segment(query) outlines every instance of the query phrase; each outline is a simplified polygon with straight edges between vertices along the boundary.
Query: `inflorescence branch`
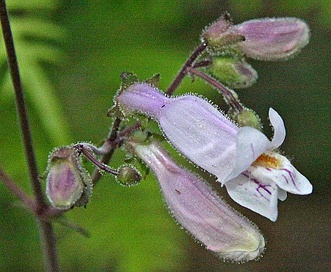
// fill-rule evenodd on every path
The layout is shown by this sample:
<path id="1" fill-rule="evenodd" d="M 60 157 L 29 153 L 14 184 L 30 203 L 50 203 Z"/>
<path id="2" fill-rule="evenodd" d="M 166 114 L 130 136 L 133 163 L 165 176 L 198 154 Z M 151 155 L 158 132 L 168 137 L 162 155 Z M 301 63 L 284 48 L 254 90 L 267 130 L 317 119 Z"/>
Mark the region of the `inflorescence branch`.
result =
<path id="1" fill-rule="evenodd" d="M 166 92 L 170 97 L 173 93 L 178 87 L 187 74 L 187 69 L 191 67 L 197 58 L 203 53 L 207 46 L 207 42 L 204 41 L 195 49 L 182 67 L 178 74 L 168 88 Z"/>

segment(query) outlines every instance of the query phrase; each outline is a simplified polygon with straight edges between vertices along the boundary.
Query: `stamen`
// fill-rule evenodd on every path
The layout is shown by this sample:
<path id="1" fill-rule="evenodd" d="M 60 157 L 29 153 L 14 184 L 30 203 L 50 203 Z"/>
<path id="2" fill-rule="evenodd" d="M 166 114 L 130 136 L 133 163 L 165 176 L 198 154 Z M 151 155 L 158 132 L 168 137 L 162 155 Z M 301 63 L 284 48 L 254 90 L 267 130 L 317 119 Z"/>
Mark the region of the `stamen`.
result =
<path id="1" fill-rule="evenodd" d="M 264 153 L 258 157 L 253 164 L 255 166 L 261 166 L 267 168 L 272 168 L 276 169 L 280 167 L 281 165 L 281 160 L 275 156 L 271 156 L 265 153 Z"/>

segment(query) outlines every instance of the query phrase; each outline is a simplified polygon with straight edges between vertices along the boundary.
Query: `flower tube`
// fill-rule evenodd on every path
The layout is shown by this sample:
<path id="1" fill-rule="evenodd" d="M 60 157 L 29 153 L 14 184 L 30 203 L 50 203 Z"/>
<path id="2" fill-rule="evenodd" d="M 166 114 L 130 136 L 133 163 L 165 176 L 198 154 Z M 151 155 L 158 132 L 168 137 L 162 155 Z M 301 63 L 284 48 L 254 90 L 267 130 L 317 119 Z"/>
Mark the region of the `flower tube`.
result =
<path id="1" fill-rule="evenodd" d="M 237 176 L 244 171 L 270 146 L 270 142 L 265 135 L 258 130 L 251 127 L 239 128 L 223 114 L 212 105 L 202 98 L 192 95 L 188 95 L 172 98 L 168 98 L 158 90 L 146 84 L 142 84 L 138 83 L 131 86 L 121 93 L 116 99 L 125 112 L 137 111 L 145 114 L 155 119 L 159 123 L 160 127 L 170 142 L 177 150 L 196 164 L 210 173 L 216 176 L 219 182 L 223 184 L 228 180 Z M 238 141 L 239 136 L 242 140 Z"/>
<path id="2" fill-rule="evenodd" d="M 250 222 L 244 217 L 227 205 L 222 200 L 202 179 L 185 169 L 180 167 L 173 161 L 162 147 L 156 142 L 151 142 L 147 144 L 142 144 L 129 141 L 128 143 L 133 149 L 136 155 L 138 156 L 149 166 L 156 176 L 160 185 L 164 198 L 174 218 L 195 238 L 205 245 L 207 249 L 212 251 L 221 258 L 228 260 L 242 262 L 252 260 L 256 258 L 263 252 L 265 243 L 264 238 L 255 225 Z"/>
<path id="3" fill-rule="evenodd" d="M 188 95 L 172 98 L 167 97 L 158 90 L 146 84 L 136 83 L 125 90 L 116 98 L 119 104 L 125 112 L 139 111 L 157 120 L 160 127 L 172 145 L 181 153 L 197 165 L 216 176 L 218 181 L 226 186 L 230 196 L 238 203 L 274 221 L 277 217 L 277 199 L 284 200 L 286 196 L 286 191 L 296 194 L 311 194 L 312 186 L 308 180 L 296 170 L 294 166 L 283 156 L 274 151 L 283 143 L 286 134 L 283 120 L 276 111 L 270 108 L 269 113 L 270 122 L 274 128 L 274 135 L 271 141 L 260 131 L 251 127 L 238 127 L 212 105 L 202 98 L 192 95 Z"/>

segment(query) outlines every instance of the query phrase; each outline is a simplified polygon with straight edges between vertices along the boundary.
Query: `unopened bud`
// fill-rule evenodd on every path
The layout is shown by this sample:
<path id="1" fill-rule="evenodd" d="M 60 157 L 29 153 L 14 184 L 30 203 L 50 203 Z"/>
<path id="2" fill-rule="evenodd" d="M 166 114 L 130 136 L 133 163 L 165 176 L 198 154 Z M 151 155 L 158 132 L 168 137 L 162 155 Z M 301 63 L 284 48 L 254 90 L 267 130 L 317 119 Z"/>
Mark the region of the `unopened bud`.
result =
<path id="1" fill-rule="evenodd" d="M 212 75 L 226 85 L 231 88 L 245 88 L 249 87 L 255 83 L 258 77 L 258 75 L 254 68 L 243 59 L 239 59 L 235 57 L 229 56 L 218 56 L 213 59 L 212 63 L 209 67 L 209 70 Z"/>
<path id="2" fill-rule="evenodd" d="M 261 124 L 260 119 L 256 113 L 253 110 L 247 109 L 244 110 L 238 113 L 234 116 L 234 118 L 237 123 L 239 127 L 249 126 L 257 129 L 261 129 Z"/>
<path id="3" fill-rule="evenodd" d="M 238 34 L 244 36 L 245 40 L 242 42 L 238 43 L 238 48 L 247 56 L 255 59 L 272 61 L 279 60 L 285 60 L 290 57 L 299 52 L 304 46 L 308 44 L 310 35 L 309 28 L 305 22 L 296 18 L 266 18 L 264 19 L 259 19 L 247 21 L 241 24 L 233 26 L 232 30 Z"/>
<path id="4" fill-rule="evenodd" d="M 80 156 L 72 146 L 68 146 L 57 149 L 50 154 L 48 164 L 48 172 L 46 180 L 46 194 L 52 206 L 58 209 L 68 209 L 74 206 L 79 206 L 86 205 L 91 194 L 92 188 L 91 178 L 85 169 L 83 169 Z"/>
<path id="5" fill-rule="evenodd" d="M 229 48 L 232 50 L 238 50 L 248 57 L 260 60 L 274 61 L 279 60 L 285 60 L 299 52 L 309 41 L 310 34 L 308 25 L 302 20 L 295 18 L 265 18 L 246 21 L 237 25 L 233 25 L 229 19 L 224 16 L 210 26 L 203 32 L 202 37 L 208 44 L 211 49 L 215 51 L 223 50 Z"/>
<path id="6" fill-rule="evenodd" d="M 141 180 L 142 177 L 141 176 L 137 169 L 130 165 L 123 165 L 125 166 L 121 166 L 118 170 L 118 174 L 116 177 L 116 179 L 121 185 L 126 186 L 130 186 L 138 184 Z"/>

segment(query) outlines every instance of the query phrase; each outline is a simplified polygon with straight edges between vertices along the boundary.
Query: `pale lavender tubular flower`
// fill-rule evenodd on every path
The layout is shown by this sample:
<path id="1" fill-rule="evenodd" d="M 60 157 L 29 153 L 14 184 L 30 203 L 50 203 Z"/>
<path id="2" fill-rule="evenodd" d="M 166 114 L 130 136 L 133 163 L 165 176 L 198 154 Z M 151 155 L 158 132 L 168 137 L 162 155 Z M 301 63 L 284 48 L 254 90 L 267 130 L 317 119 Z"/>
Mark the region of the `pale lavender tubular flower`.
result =
<path id="1" fill-rule="evenodd" d="M 299 52 L 302 48 L 308 44 L 310 33 L 308 26 L 304 21 L 296 18 L 266 18 L 264 19 L 259 19 L 247 21 L 241 24 L 233 26 L 233 31 L 245 37 L 244 41 L 238 43 L 238 46 L 247 57 L 263 60 L 277 60 L 286 59 Z"/>
<path id="2" fill-rule="evenodd" d="M 202 36 L 210 45 L 212 47 L 216 49 L 219 47 L 224 49 L 228 45 L 237 48 L 248 57 L 261 60 L 275 61 L 278 60 L 285 60 L 299 52 L 309 41 L 310 33 L 308 25 L 302 20 L 295 18 L 265 18 L 246 21 L 237 25 L 232 25 L 230 21 L 226 18 L 222 17 L 210 26 L 203 32 Z"/>
<path id="3" fill-rule="evenodd" d="M 174 98 L 168 98 L 158 90 L 146 84 L 137 84 L 131 86 L 118 96 L 117 100 L 125 111 L 136 111 L 144 113 L 158 121 L 160 127 L 170 142 L 181 153 L 197 165 L 216 176 L 218 181 L 226 186 L 230 196 L 238 203 L 274 221 L 277 217 L 277 199 L 284 200 L 287 192 L 304 195 L 312 193 L 312 186 L 308 180 L 296 170 L 286 158 L 275 151 L 283 142 L 285 138 L 285 129 L 283 121 L 276 111 L 270 108 L 269 113 L 270 121 L 274 129 L 274 136 L 271 142 L 261 131 L 250 127 L 238 127 L 213 106 L 203 99 L 192 95 L 186 95 Z"/>
<path id="4" fill-rule="evenodd" d="M 158 180 L 165 200 L 174 218 L 190 233 L 210 250 L 221 258 L 233 261 L 243 262 L 255 259 L 263 252 L 265 244 L 264 238 L 255 225 L 254 225 L 222 201 L 222 199 L 202 180 L 185 169 L 178 166 L 158 143 L 154 142 L 147 144 L 143 144 L 128 142 L 133 148 L 135 153 L 149 166 L 156 176 Z"/>

